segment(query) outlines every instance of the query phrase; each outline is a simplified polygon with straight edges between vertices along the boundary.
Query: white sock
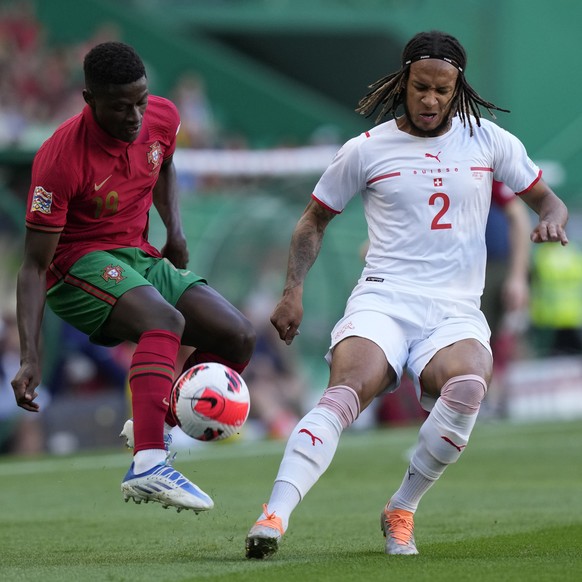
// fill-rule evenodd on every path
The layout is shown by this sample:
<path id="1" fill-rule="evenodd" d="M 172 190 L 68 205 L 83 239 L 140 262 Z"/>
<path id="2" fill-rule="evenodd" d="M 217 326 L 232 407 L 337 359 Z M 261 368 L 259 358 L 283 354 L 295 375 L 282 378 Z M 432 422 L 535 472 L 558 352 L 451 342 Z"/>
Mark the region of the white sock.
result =
<path id="1" fill-rule="evenodd" d="M 277 517 L 281 518 L 284 530 L 287 530 L 290 515 L 295 508 L 301 501 L 301 497 L 299 492 L 295 486 L 284 481 L 276 481 L 273 488 L 269 502 L 266 507 L 269 513 L 275 513 Z M 267 516 L 263 512 L 258 520 L 263 519 Z"/>
<path id="2" fill-rule="evenodd" d="M 325 408 L 316 407 L 304 416 L 298 423 L 288 441 L 280 466 L 276 481 L 285 481 L 295 486 L 303 498 L 329 466 L 337 448 L 342 431 L 341 421 L 335 413 Z"/>
<path id="3" fill-rule="evenodd" d="M 134 474 L 140 474 L 147 471 L 156 465 L 165 461 L 167 453 L 164 449 L 150 449 L 138 451 L 133 457 L 134 469 Z"/>
<path id="4" fill-rule="evenodd" d="M 411 464 L 408 468 L 399 489 L 392 497 L 389 503 L 389 509 L 403 509 L 415 513 L 421 498 L 436 481 L 425 477 Z"/>
<path id="5" fill-rule="evenodd" d="M 423 424 L 419 432 L 419 439 L 408 470 L 399 489 L 391 498 L 389 506 L 415 512 L 422 497 L 443 473 L 449 464 L 456 462 L 467 444 L 478 414 L 465 414 L 455 411 L 439 398 L 428 417 Z"/>
<path id="6" fill-rule="evenodd" d="M 291 513 L 328 467 L 335 453 L 342 431 L 341 421 L 335 413 L 325 408 L 316 407 L 304 416 L 296 426 L 288 440 L 267 508 L 270 513 L 275 513 L 282 521 L 286 530 Z"/>
<path id="7" fill-rule="evenodd" d="M 467 444 L 478 414 L 466 414 L 458 412 L 449 407 L 440 397 L 435 404 L 430 414 L 420 428 L 418 445 L 412 457 L 412 464 L 426 477 L 434 480 L 438 479 L 448 465 L 457 461 Z"/>

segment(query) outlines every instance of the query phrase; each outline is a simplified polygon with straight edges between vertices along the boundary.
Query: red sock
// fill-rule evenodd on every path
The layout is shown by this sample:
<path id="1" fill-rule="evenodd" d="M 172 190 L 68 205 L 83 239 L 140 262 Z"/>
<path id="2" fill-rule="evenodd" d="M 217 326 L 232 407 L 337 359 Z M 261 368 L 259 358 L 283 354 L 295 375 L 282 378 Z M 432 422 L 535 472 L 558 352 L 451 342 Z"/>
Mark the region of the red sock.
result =
<path id="1" fill-rule="evenodd" d="M 197 364 L 210 362 L 214 362 L 222 364 L 241 374 L 247 366 L 249 362 L 238 363 L 230 361 L 215 354 L 210 352 L 202 352 L 195 350 L 186 361 L 183 368 L 182 373 Z"/>
<path id="2" fill-rule="evenodd" d="M 152 330 L 142 334 L 138 343 L 131 362 L 129 373 L 129 383 L 132 395 L 132 403 L 134 426 L 134 453 L 144 449 L 164 449 L 163 433 L 165 416 L 168 410 L 171 389 L 174 379 L 176 359 L 180 345 L 180 337 L 172 332 L 161 330 Z"/>

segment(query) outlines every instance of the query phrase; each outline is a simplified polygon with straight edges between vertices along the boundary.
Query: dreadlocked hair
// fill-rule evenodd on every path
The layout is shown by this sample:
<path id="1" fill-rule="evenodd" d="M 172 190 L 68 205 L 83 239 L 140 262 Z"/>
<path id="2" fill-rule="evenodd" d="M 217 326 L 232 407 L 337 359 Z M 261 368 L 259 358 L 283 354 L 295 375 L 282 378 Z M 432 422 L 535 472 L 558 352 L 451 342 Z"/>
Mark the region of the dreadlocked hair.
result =
<path id="1" fill-rule="evenodd" d="M 379 113 L 375 120 L 376 124 L 385 116 L 389 114 L 396 118 L 396 109 L 404 103 L 406 95 L 406 84 L 408 80 L 411 63 L 428 58 L 435 58 L 447 61 L 459 70 L 456 91 L 452 105 L 452 111 L 459 116 L 464 126 L 469 125 L 470 135 L 474 135 L 471 120 L 471 115 L 475 118 L 477 125 L 480 126 L 481 111 L 479 107 L 484 107 L 495 120 L 493 110 L 509 112 L 484 99 L 470 86 L 465 77 L 464 72 L 467 61 L 467 56 L 465 50 L 457 39 L 449 34 L 438 31 L 417 33 L 406 45 L 402 53 L 400 69 L 376 81 L 369 86 L 370 91 L 359 101 L 356 111 L 368 118 L 379 108 Z"/>
<path id="2" fill-rule="evenodd" d="M 83 65 L 86 87 L 94 91 L 105 88 L 110 84 L 120 85 L 132 83 L 147 75 L 144 63 L 132 46 L 119 42 L 104 42 L 93 47 L 85 56 Z"/>

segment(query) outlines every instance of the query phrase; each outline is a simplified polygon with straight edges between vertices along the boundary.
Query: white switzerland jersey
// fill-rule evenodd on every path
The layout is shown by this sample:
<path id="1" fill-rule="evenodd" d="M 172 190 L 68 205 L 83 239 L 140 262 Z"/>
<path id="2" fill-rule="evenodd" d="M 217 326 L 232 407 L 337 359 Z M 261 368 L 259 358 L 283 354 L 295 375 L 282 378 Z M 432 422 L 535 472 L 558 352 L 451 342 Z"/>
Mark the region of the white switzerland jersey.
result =
<path id="1" fill-rule="evenodd" d="M 315 187 L 313 198 L 333 212 L 340 213 L 357 193 L 362 195 L 368 227 L 370 245 L 360 283 L 371 278 L 394 288 L 426 295 L 452 298 L 478 306 L 484 283 L 486 257 L 485 228 L 490 205 L 493 179 L 505 182 L 514 192 L 521 193 L 531 188 L 541 175 L 539 168 L 530 160 L 521 142 L 514 136 L 488 120 L 481 120 L 480 128 L 472 118 L 474 136 L 455 116 L 450 130 L 442 136 L 426 138 L 413 136 L 398 129 L 394 119 L 379 125 L 344 144 Z"/>

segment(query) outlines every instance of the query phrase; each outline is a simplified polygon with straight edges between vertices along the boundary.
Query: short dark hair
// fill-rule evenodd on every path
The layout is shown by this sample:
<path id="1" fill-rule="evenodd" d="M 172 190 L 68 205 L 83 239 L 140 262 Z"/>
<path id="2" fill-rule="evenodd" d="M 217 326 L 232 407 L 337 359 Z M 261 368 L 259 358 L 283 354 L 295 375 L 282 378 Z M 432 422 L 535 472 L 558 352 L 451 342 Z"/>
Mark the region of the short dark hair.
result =
<path id="1" fill-rule="evenodd" d="M 413 62 L 428 58 L 436 58 L 448 62 L 459 70 L 456 93 L 452 107 L 453 112 L 457 114 L 464 124 L 468 124 L 472 135 L 473 131 L 470 115 L 475 117 L 477 125 L 480 126 L 480 106 L 485 107 L 494 118 L 493 110 L 509 112 L 485 100 L 470 86 L 465 77 L 467 58 L 465 50 L 459 41 L 451 35 L 440 31 L 430 31 L 416 34 L 406 45 L 402 53 L 401 69 L 374 82 L 370 87 L 371 91 L 362 98 L 356 111 L 367 117 L 371 116 L 379 106 L 380 112 L 376 119 L 376 123 L 384 116 L 390 114 L 395 117 L 397 108 L 404 103 L 406 92 L 406 84 L 409 76 L 410 66 Z"/>
<path id="2" fill-rule="evenodd" d="M 143 61 L 132 46 L 119 42 L 104 42 L 93 47 L 85 56 L 83 65 L 86 87 L 91 90 L 103 88 L 110 84 L 127 84 L 132 83 L 147 75 Z"/>

